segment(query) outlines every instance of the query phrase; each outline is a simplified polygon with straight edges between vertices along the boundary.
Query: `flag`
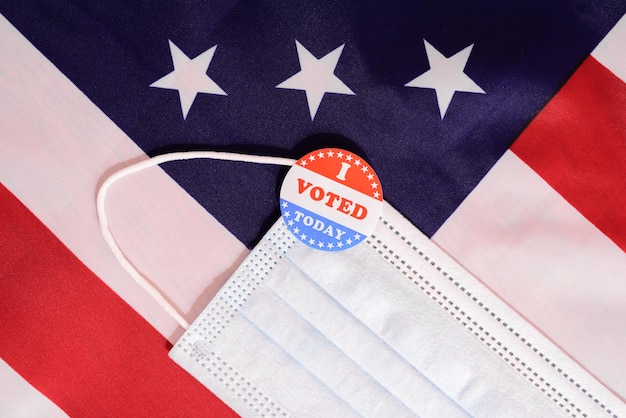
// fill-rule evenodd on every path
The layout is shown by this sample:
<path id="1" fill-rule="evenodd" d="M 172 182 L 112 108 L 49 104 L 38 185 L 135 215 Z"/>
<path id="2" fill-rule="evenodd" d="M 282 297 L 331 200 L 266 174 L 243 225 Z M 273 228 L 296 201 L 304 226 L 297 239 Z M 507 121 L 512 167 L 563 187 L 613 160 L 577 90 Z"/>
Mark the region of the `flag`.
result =
<path id="1" fill-rule="evenodd" d="M 623 325 L 625 219 L 621 209 L 626 190 L 621 176 L 625 122 L 623 53 L 610 47 L 623 41 L 625 7 L 619 1 L 509 5 L 492 2 L 471 5 L 458 2 L 236 2 L 171 4 L 167 2 L 40 2 L 0 3 L 2 41 L 0 59 L 0 179 L 2 183 L 2 341 L 0 348 L 3 386 L 11 389 L 1 396 L 17 413 L 38 404 L 48 412 L 33 415 L 124 415 L 227 414 L 228 408 L 167 359 L 167 349 L 182 331 L 118 266 L 99 234 L 94 193 L 107 175 L 131 162 L 168 151 L 208 149 L 297 158 L 314 149 L 332 146 L 358 152 L 377 170 L 386 200 L 622 398 L 626 395 L 626 370 L 620 369 L 626 331 Z M 227 162 L 192 161 L 168 164 L 124 180 L 112 189 L 108 204 L 113 234 L 131 260 L 191 321 L 279 215 L 277 195 L 284 168 Z"/>

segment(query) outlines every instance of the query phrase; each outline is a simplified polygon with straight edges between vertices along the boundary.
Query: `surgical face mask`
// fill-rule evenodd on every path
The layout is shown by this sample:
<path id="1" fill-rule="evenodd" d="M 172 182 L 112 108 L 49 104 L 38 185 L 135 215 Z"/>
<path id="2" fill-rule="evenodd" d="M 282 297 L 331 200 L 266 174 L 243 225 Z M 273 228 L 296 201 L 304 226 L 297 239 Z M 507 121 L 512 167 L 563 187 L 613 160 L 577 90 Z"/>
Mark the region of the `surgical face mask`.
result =
<path id="1" fill-rule="evenodd" d="M 624 404 L 430 241 L 389 205 L 384 203 L 383 212 L 374 232 L 364 243 L 340 252 L 321 251 L 304 245 L 278 220 L 169 353 L 171 358 L 242 416 L 379 417 L 451 417 L 472 416 L 495 417 L 613 416 L 626 415 Z"/>
<path id="2" fill-rule="evenodd" d="M 242 416 L 295 416 L 328 417 L 371 416 L 400 417 L 405 416 L 444 417 L 478 416 L 495 417 L 612 416 L 623 404 L 474 279 L 387 204 L 375 233 L 362 245 L 337 253 L 318 251 L 299 243 L 281 220 L 277 222 L 170 352 L 171 357 Z"/>

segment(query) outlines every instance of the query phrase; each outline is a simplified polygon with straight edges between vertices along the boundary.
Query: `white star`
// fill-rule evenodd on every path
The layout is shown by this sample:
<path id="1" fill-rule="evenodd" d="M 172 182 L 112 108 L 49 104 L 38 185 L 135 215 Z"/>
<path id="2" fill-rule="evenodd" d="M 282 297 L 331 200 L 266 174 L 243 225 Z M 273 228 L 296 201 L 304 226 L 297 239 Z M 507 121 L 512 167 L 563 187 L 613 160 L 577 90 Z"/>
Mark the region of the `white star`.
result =
<path id="1" fill-rule="evenodd" d="M 463 72 L 473 47 L 473 44 L 458 52 L 451 57 L 447 58 L 425 40 L 424 41 L 429 63 L 430 69 L 405 85 L 409 87 L 430 88 L 435 90 L 441 117 L 443 119 L 450 103 L 455 92 L 485 93 L 485 91 Z"/>
<path id="2" fill-rule="evenodd" d="M 284 89 L 305 90 L 311 118 L 313 120 L 325 93 L 332 93 L 354 95 L 355 93 L 341 81 L 338 77 L 334 75 L 334 71 L 340 57 L 345 44 L 340 46 L 323 57 L 318 59 L 296 40 L 297 51 L 301 69 L 300 71 L 275 87 Z"/>
<path id="3" fill-rule="evenodd" d="M 191 59 L 186 55 L 171 41 L 169 41 L 170 53 L 175 70 L 154 82 L 149 86 L 166 89 L 178 90 L 184 120 L 185 119 L 198 93 L 206 93 L 220 95 L 227 95 L 206 73 L 214 55 L 217 45 L 214 46 L 196 57 Z"/>

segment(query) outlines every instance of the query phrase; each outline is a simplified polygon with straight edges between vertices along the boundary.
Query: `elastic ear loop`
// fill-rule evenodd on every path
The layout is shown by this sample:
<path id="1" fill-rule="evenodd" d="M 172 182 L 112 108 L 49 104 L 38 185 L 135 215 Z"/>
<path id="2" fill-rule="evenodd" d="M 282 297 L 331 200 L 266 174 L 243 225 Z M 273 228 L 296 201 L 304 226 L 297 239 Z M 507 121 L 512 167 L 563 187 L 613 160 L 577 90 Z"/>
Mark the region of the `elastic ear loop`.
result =
<path id="1" fill-rule="evenodd" d="M 209 159 L 289 166 L 293 165 L 297 161 L 289 158 L 249 155 L 225 152 L 205 151 L 193 151 L 189 152 L 177 152 L 155 156 L 124 168 L 112 174 L 103 182 L 98 191 L 97 198 L 97 212 L 101 232 L 106 242 L 116 259 L 125 271 L 184 329 L 189 329 L 189 324 L 178 311 L 175 307 L 168 302 L 158 289 L 153 286 L 131 263 L 120 248 L 114 238 L 109 227 L 105 209 L 105 202 L 107 191 L 112 184 L 122 178 L 147 168 L 167 162 L 183 160 L 200 159 Z"/>

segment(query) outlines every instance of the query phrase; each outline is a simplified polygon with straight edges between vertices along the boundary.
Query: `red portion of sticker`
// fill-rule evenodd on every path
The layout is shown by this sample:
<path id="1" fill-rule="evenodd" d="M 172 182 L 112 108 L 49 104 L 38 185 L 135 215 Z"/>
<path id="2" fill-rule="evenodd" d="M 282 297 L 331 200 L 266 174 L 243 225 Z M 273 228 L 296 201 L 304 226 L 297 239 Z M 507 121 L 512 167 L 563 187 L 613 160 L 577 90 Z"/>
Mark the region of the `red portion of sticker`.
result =
<path id="1" fill-rule="evenodd" d="M 376 199 L 382 201 L 383 197 L 379 179 L 374 171 L 368 163 L 359 156 L 344 150 L 333 148 L 325 148 L 310 153 L 298 160 L 296 164 L 302 167 L 306 168 L 330 179 L 347 185 L 351 188 Z"/>

